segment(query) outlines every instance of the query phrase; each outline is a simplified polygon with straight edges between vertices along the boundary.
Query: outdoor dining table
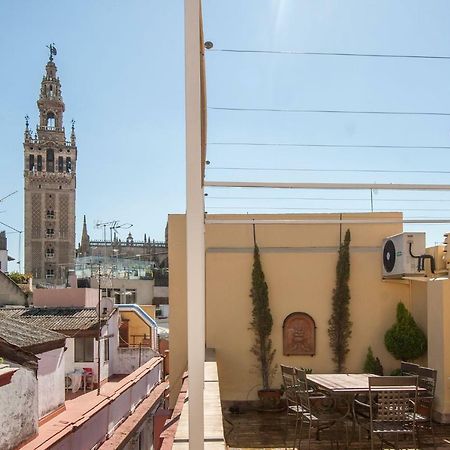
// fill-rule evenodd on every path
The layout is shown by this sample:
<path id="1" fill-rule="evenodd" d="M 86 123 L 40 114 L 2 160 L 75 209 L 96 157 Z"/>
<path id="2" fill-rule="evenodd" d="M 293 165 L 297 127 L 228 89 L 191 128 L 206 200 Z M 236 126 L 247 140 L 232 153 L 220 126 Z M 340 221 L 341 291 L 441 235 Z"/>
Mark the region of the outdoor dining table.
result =
<path id="1" fill-rule="evenodd" d="M 378 375 L 368 374 L 350 374 L 307 374 L 307 379 L 309 383 L 319 390 L 325 391 L 332 396 L 338 397 L 347 403 L 347 411 L 345 414 L 352 422 L 352 436 L 350 440 L 351 442 L 353 439 L 357 423 L 356 413 L 353 408 L 353 402 L 358 394 L 369 394 L 369 377 L 375 377 Z M 395 390 L 415 391 L 416 386 L 396 386 Z M 423 388 L 417 387 L 418 392 L 423 391 L 427 391 Z M 380 390 L 385 390 L 387 389 L 384 385 Z M 378 390 L 373 386 L 372 391 Z"/>
<path id="2" fill-rule="evenodd" d="M 369 393 L 369 377 L 374 377 L 378 375 L 370 374 L 353 374 L 307 374 L 308 382 L 320 389 L 326 391 L 330 394 L 335 395 L 344 395 L 348 396 L 360 394 Z M 400 390 L 411 391 L 417 388 L 414 386 L 396 386 L 394 390 Z M 418 386 L 418 392 L 423 391 L 427 390 Z M 381 387 L 380 390 L 386 390 L 386 387 Z M 375 387 L 371 390 L 376 391 Z"/>

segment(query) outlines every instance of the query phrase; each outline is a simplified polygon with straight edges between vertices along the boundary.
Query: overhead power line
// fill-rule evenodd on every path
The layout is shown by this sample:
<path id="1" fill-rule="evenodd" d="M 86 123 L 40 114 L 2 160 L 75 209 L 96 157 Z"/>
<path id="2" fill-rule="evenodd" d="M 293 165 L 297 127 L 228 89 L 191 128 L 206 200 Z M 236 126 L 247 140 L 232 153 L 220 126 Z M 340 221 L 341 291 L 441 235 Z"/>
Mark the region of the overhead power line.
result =
<path id="1" fill-rule="evenodd" d="M 353 114 L 380 115 L 404 115 L 441 116 L 450 116 L 450 112 L 417 111 L 399 111 L 355 110 L 325 109 L 301 109 L 279 108 L 257 108 L 235 107 L 208 107 L 209 110 L 224 111 L 247 112 L 265 112 L 288 113 L 320 113 Z"/>
<path id="2" fill-rule="evenodd" d="M 450 60 L 450 56 L 444 55 L 434 55 L 412 54 L 394 54 L 372 53 L 335 52 L 318 52 L 296 51 L 270 50 L 235 49 L 216 49 L 214 48 L 207 51 L 211 52 L 240 53 L 247 54 L 268 54 L 291 55 L 320 56 L 332 56 L 351 57 L 374 58 L 387 58 L 410 59 L 446 60 Z"/>
<path id="3" fill-rule="evenodd" d="M 277 171 L 300 172 L 323 172 L 366 173 L 394 173 L 417 174 L 450 174 L 450 171 L 426 170 L 395 170 L 373 169 L 321 169 L 299 168 L 273 168 L 251 167 L 215 167 L 207 166 L 207 170 L 222 170 L 245 171 Z"/>
<path id="4" fill-rule="evenodd" d="M 271 143 L 261 142 L 218 142 L 208 142 L 207 145 L 214 146 L 251 146 L 284 147 L 311 147 L 334 148 L 366 148 L 389 149 L 425 149 L 446 150 L 450 149 L 450 146 L 416 145 L 412 145 L 408 146 L 404 145 L 385 145 L 351 144 L 353 145 L 345 144 L 314 144 L 292 143 L 280 143 L 275 142 Z"/>

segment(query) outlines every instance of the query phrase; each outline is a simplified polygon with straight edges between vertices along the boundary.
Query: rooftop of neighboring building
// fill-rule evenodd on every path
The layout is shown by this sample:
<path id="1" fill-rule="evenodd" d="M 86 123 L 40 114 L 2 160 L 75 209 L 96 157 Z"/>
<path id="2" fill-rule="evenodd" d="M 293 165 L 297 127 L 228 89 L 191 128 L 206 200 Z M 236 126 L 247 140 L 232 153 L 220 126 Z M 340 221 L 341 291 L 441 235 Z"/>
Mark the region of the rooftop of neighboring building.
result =
<path id="1" fill-rule="evenodd" d="M 59 348 L 65 345 L 66 336 L 62 334 L 13 317 L 9 317 L 5 315 L 0 315 L 0 340 L 30 352 L 37 353 L 44 350 L 47 351 L 55 348 Z"/>
<path id="2" fill-rule="evenodd" d="M 16 304 L 24 305 L 24 306 L 28 304 L 28 297 L 31 292 L 29 290 L 29 285 L 24 285 L 24 289 L 9 276 L 0 270 L 0 305 Z"/>
<path id="3" fill-rule="evenodd" d="M 78 332 L 84 330 L 88 330 L 97 326 L 98 322 L 98 316 L 96 308 L 90 307 L 86 308 L 82 307 L 32 307 L 28 308 L 12 307 L 0 309 L 0 317 L 10 317 L 22 320 L 30 324 L 45 328 L 49 330 L 60 331 L 66 334 L 71 334 L 71 332 Z"/>

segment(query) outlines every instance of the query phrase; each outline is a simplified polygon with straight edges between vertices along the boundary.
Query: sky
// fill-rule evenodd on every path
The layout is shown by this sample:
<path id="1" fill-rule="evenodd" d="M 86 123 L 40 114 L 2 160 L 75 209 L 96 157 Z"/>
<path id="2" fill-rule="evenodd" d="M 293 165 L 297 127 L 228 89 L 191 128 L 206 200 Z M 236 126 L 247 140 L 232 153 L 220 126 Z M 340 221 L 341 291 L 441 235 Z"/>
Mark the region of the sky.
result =
<path id="1" fill-rule="evenodd" d="M 232 180 L 428 183 L 449 183 L 449 149 L 406 149 L 325 147 L 319 145 L 357 145 L 450 146 L 450 116 L 424 115 L 346 114 L 214 110 L 216 108 L 305 109 L 450 113 L 450 59 L 388 58 L 225 52 L 221 49 L 248 50 L 450 56 L 450 5 L 448 1 L 272 0 L 203 0 L 205 38 L 215 46 L 206 52 L 208 110 L 208 180 Z M 59 54 L 55 57 L 66 107 L 65 128 L 75 118 L 78 149 L 77 184 L 77 243 L 85 213 L 91 237 L 102 238 L 102 232 L 94 224 L 114 220 L 134 225 L 120 234 L 123 239 L 129 230 L 139 240 L 144 235 L 163 240 L 167 214 L 185 211 L 184 82 L 183 0 L 76 1 L 57 0 L 1 0 L 0 7 L 1 102 L 0 111 L 0 198 L 17 190 L 16 194 L 0 203 L 0 221 L 23 231 L 23 146 L 24 116 L 28 114 L 33 128 L 38 118 L 36 102 L 48 54 L 47 45 L 54 41 Z M 337 212 L 370 210 L 370 191 L 294 191 L 208 188 L 205 208 L 209 213 L 240 212 Z M 450 192 L 373 192 L 375 210 L 403 210 L 406 217 L 450 217 Z M 427 231 L 427 243 L 442 242 L 442 234 L 450 230 L 450 224 L 407 226 L 408 230 Z M 11 255 L 17 259 L 19 248 L 17 233 L 8 234 Z M 278 144 L 314 144 L 308 148 Z M 392 170 L 385 174 L 366 170 Z M 406 170 L 423 173 L 399 173 Z"/>

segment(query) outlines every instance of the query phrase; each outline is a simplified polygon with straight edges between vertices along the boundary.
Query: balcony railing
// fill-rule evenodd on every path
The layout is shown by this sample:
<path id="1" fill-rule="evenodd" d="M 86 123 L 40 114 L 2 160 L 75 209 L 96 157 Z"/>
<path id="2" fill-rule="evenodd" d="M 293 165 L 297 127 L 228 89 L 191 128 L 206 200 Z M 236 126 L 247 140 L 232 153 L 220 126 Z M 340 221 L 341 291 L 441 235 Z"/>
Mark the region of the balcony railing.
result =
<path id="1" fill-rule="evenodd" d="M 38 131 L 52 131 L 65 132 L 65 128 L 63 127 L 44 126 L 43 126 L 39 126 L 37 127 Z"/>

